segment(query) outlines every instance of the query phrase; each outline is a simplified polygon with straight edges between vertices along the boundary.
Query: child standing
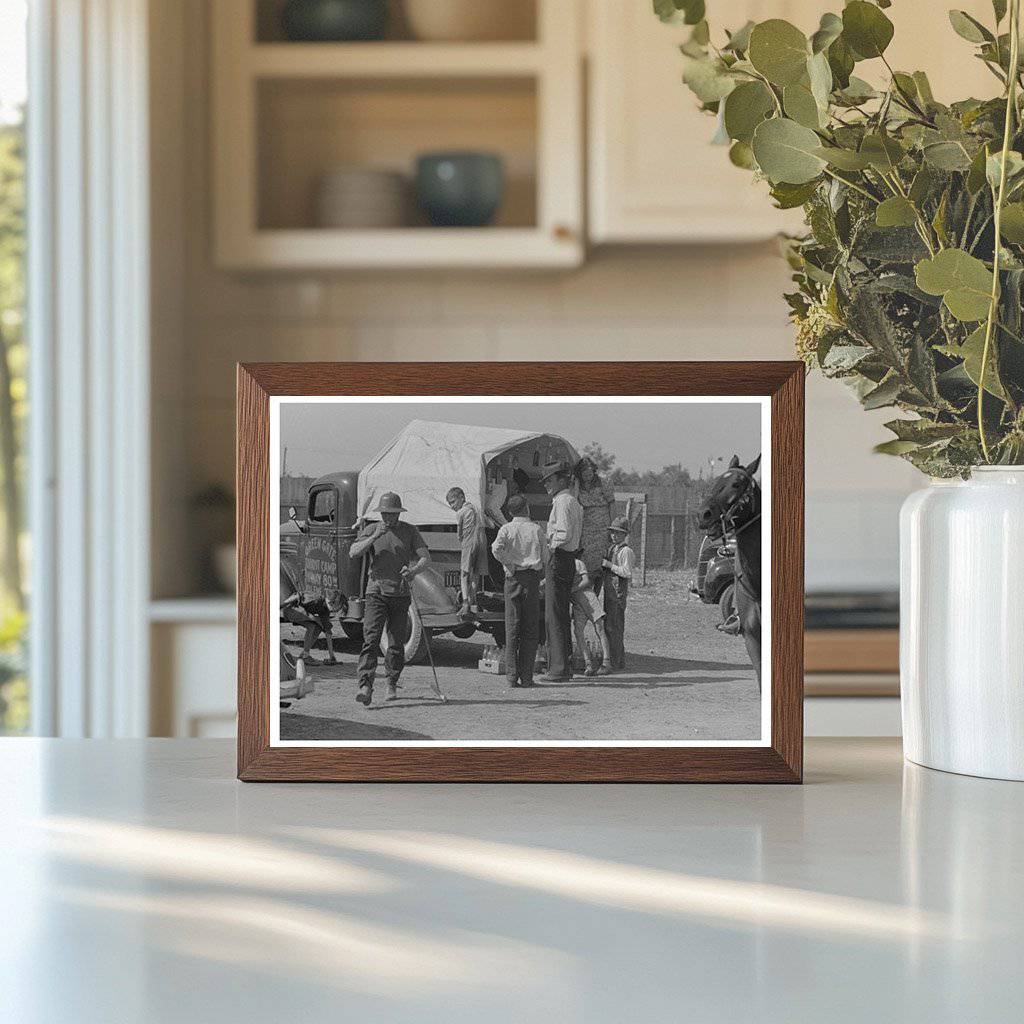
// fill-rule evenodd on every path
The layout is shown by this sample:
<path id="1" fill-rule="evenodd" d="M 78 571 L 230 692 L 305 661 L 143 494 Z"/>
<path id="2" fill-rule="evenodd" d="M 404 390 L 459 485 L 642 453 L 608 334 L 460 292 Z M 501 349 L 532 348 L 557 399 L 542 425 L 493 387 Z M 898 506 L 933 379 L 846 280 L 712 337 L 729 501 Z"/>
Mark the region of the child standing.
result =
<path id="1" fill-rule="evenodd" d="M 466 621 L 472 618 L 476 595 L 477 578 L 488 573 L 486 538 L 482 517 L 476 507 L 466 500 L 464 489 L 453 486 L 446 494 L 447 503 L 457 515 L 457 528 L 461 551 L 460 574 L 462 603 L 458 616 Z"/>
<path id="2" fill-rule="evenodd" d="M 578 557 L 575 561 L 576 571 L 570 598 L 574 631 L 577 646 L 586 665 L 585 676 L 608 675 L 612 670 L 610 645 L 605 625 L 606 612 L 597 597 L 585 563 Z M 586 640 L 585 628 L 588 622 L 593 623 L 602 647 L 603 663 L 599 665 Z"/>
<path id="3" fill-rule="evenodd" d="M 623 516 L 613 520 L 608 531 L 610 545 L 607 556 L 601 564 L 605 573 L 604 594 L 604 603 L 606 615 L 606 629 L 611 649 L 611 667 L 619 671 L 625 668 L 624 627 L 629 585 L 636 562 L 636 557 L 628 542 L 629 520 Z"/>
<path id="4" fill-rule="evenodd" d="M 495 558 L 504 566 L 505 575 L 506 676 L 510 687 L 532 687 L 534 666 L 539 636 L 540 611 L 539 598 L 540 585 L 547 558 L 546 536 L 543 527 L 530 519 L 528 502 L 523 495 L 512 495 L 506 507 L 513 520 L 500 527 L 492 547 Z"/>

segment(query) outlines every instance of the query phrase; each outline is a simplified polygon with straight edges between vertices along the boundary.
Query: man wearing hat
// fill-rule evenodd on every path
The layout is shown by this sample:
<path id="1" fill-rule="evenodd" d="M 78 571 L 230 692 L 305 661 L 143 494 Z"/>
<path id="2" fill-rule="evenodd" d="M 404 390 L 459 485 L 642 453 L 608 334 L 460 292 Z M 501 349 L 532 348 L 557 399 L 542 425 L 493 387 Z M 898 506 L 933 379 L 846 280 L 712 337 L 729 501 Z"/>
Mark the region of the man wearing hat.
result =
<path id="1" fill-rule="evenodd" d="M 548 669 L 542 680 L 547 681 L 566 681 L 572 677 L 571 664 L 571 618 L 570 613 L 571 595 L 576 569 L 576 557 L 581 545 L 583 514 L 582 506 L 569 489 L 572 476 L 572 466 L 563 459 L 545 464 L 542 480 L 547 493 L 552 496 L 552 505 L 547 528 L 547 540 L 549 555 L 545 575 L 545 627 L 548 652 Z"/>
<path id="2" fill-rule="evenodd" d="M 608 531 L 610 546 L 606 557 L 602 563 L 606 576 L 604 587 L 605 611 L 605 628 L 609 642 L 612 670 L 625 669 L 624 624 L 629 585 L 636 562 L 636 556 L 629 544 L 628 539 L 630 525 L 627 517 L 621 516 L 613 519 Z"/>
<path id="3" fill-rule="evenodd" d="M 400 515 L 404 510 L 399 495 L 389 492 L 382 494 L 376 511 L 381 517 L 380 523 L 368 523 L 350 547 L 350 557 L 357 560 L 369 551 L 370 561 L 363 613 L 363 641 L 358 667 L 359 686 L 356 700 L 366 706 L 370 705 L 382 634 L 386 626 L 390 639 L 384 660 L 388 684 L 387 700 L 396 700 L 398 680 L 404 665 L 404 647 L 408 638 L 411 579 L 425 568 L 429 561 L 429 551 L 415 525 L 400 521 Z"/>

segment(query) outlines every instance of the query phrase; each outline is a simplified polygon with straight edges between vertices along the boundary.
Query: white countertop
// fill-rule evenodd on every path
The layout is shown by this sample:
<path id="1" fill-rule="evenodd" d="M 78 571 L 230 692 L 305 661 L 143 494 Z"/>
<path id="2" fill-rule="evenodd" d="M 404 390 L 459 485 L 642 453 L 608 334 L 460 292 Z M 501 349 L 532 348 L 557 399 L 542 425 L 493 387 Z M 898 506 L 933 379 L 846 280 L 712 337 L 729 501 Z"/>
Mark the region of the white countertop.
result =
<path id="1" fill-rule="evenodd" d="M 805 786 L 243 785 L 234 781 L 234 745 L 224 741 L 80 741 L 0 740 L 0 1020 L 4 1024 L 162 1022 L 498 1022 L 502 1021 L 725 1022 L 1004 1022 L 1019 1018 L 1024 1002 L 1024 785 L 947 775 L 902 763 L 897 740 L 810 740 Z"/>

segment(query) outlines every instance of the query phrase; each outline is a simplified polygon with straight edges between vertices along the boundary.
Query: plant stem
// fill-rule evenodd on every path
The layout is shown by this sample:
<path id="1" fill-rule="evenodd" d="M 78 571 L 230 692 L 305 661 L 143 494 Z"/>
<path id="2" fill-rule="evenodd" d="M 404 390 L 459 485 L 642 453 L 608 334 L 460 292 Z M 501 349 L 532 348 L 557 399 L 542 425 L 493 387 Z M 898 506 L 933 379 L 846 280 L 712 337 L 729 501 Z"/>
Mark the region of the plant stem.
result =
<path id="1" fill-rule="evenodd" d="M 824 173 L 835 180 L 853 189 L 863 195 L 877 205 L 879 201 L 878 198 L 859 185 L 835 174 L 827 168 L 822 169 Z"/>
<path id="2" fill-rule="evenodd" d="M 1007 163 L 1016 108 L 1016 90 L 1018 82 L 1020 0 L 1010 0 L 1009 21 L 1010 47 L 1009 69 L 1006 98 L 1006 109 L 1002 148 L 1000 156 L 1000 174 L 994 209 L 994 245 L 991 296 L 979 373 L 978 392 L 978 426 L 983 455 L 987 463 L 992 463 L 984 421 L 984 388 L 994 326 L 998 309 L 1001 244 L 1001 217 L 1006 188 Z"/>

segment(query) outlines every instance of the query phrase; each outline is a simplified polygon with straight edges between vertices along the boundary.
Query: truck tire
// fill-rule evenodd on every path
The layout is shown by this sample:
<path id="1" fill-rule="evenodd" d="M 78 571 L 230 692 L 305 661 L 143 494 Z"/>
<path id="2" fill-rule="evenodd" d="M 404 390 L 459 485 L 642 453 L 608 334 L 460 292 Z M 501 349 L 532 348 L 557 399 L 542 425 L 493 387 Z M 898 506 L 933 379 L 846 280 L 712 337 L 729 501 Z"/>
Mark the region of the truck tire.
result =
<path id="1" fill-rule="evenodd" d="M 430 630 L 424 627 L 415 606 L 410 603 L 408 637 L 404 650 L 405 656 L 405 664 L 410 665 L 418 664 L 427 660 L 427 647 L 430 641 Z M 385 651 L 388 643 L 388 637 L 386 629 L 381 641 L 382 655 Z"/>
<path id="2" fill-rule="evenodd" d="M 726 587 L 720 595 L 718 602 L 723 622 L 726 622 L 736 612 L 735 603 L 735 584 L 731 582 Z"/>

